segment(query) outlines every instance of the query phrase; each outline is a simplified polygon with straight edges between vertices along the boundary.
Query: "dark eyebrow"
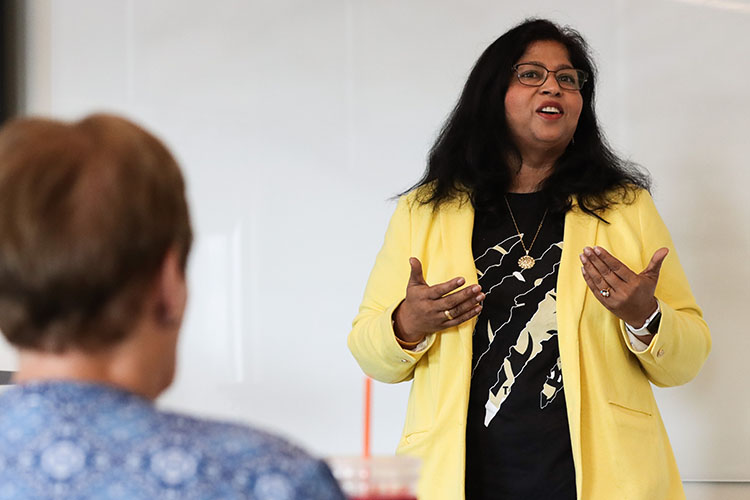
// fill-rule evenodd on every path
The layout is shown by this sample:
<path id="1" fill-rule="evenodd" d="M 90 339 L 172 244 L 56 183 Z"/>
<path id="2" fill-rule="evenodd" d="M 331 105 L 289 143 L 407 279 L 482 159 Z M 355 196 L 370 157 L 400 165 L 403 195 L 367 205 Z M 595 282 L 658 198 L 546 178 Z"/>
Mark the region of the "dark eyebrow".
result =
<path id="1" fill-rule="evenodd" d="M 549 70 L 544 64 L 538 61 L 527 61 L 523 62 L 519 62 L 518 64 L 534 64 L 545 68 Z M 568 64 L 562 64 L 557 67 L 557 70 L 566 69 L 575 69 L 572 65 Z M 551 70 L 554 71 L 556 70 Z"/>

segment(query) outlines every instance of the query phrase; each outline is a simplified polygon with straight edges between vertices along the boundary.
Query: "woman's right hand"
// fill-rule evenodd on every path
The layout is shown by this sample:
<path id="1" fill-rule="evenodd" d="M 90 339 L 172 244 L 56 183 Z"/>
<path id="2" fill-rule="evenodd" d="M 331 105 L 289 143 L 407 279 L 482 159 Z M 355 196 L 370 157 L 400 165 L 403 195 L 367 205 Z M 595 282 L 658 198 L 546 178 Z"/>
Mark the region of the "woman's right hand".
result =
<path id="1" fill-rule="evenodd" d="M 462 323 L 481 313 L 484 296 L 479 285 L 473 285 L 455 293 L 451 293 L 465 283 L 464 278 L 460 277 L 430 287 L 424 279 L 421 262 L 413 256 L 410 260 L 411 271 L 406 292 L 406 297 L 396 309 L 393 315 L 395 332 L 398 338 L 408 343 L 419 342 L 430 334 Z"/>

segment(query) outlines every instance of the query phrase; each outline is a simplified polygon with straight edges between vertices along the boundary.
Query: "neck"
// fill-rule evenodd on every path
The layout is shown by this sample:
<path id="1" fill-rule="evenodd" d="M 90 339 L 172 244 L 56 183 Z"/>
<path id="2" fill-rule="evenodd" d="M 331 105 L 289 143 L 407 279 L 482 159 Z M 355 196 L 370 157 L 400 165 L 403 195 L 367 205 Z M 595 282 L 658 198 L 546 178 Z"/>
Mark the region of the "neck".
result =
<path id="1" fill-rule="evenodd" d="M 69 349 L 61 353 L 54 353 L 32 350 L 21 350 L 19 354 L 19 369 L 14 378 L 14 382 L 65 380 L 97 383 L 115 386 L 153 400 L 171 383 L 174 366 L 169 360 L 174 358 L 174 349 L 169 355 L 168 345 L 154 341 L 154 337 L 164 336 L 163 332 L 145 332 L 137 331 L 131 333 L 122 341 L 116 345 L 92 352 L 75 349 Z"/>
<path id="2" fill-rule="evenodd" d="M 545 169 L 539 169 L 525 166 L 523 164 L 513 179 L 509 188 L 509 191 L 515 193 L 529 193 L 538 191 L 544 181 L 552 172 L 552 167 Z"/>
<path id="3" fill-rule="evenodd" d="M 144 391 L 136 389 L 141 385 L 132 380 L 132 376 L 128 376 L 129 370 L 123 370 L 121 364 L 110 351 L 93 354 L 77 350 L 69 350 L 62 353 L 54 353 L 26 350 L 22 350 L 19 355 L 19 369 L 14 378 L 15 382 L 20 383 L 32 381 L 67 380 L 106 384 L 116 386 L 145 395 Z"/>
<path id="4" fill-rule="evenodd" d="M 534 148 L 521 148 L 521 164 L 511 182 L 509 191 L 517 193 L 526 193 L 538 191 L 543 183 L 554 170 L 555 163 L 563 153 L 556 148 L 541 150 Z"/>

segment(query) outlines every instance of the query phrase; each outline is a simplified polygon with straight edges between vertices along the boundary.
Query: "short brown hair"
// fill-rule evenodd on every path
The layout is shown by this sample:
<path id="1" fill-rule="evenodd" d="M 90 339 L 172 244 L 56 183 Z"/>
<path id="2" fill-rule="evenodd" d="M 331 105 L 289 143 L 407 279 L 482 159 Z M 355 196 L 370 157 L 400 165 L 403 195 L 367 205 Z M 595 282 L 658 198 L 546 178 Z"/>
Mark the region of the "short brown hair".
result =
<path id="1" fill-rule="evenodd" d="M 117 116 L 98 114 L 73 123 L 35 118 L 13 120 L 0 129 L 0 328 L 10 343 L 18 347 L 60 353 L 70 348 L 91 350 L 115 344 L 126 336 L 141 308 L 144 295 L 171 247 L 179 249 L 184 269 L 192 240 L 192 236 L 183 178 L 177 163 L 164 145 L 141 127 Z"/>

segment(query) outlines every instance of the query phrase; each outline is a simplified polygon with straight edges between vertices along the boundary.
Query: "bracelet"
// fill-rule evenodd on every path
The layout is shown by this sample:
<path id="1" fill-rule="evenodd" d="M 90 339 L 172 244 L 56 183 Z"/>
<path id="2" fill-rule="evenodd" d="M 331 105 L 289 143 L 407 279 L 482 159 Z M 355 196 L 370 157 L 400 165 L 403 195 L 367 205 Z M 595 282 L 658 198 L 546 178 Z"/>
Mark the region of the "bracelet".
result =
<path id="1" fill-rule="evenodd" d="M 418 346 L 422 341 L 422 340 L 414 342 L 408 342 L 404 341 L 398 337 L 396 335 L 395 337 L 397 342 L 402 348 L 410 350 Z"/>
<path id="2" fill-rule="evenodd" d="M 395 321 L 396 320 L 392 319 L 392 327 L 394 334 L 394 336 L 397 342 L 402 348 L 410 350 L 419 345 L 424 339 L 414 342 L 408 342 L 401 339 L 396 334 L 396 328 Z"/>
<path id="3" fill-rule="evenodd" d="M 645 335 L 654 334 L 658 331 L 658 327 L 661 317 L 661 311 L 659 306 L 657 303 L 657 308 L 645 321 L 643 325 L 639 328 L 634 328 L 629 323 L 625 323 L 627 328 L 632 334 L 641 336 Z"/>

